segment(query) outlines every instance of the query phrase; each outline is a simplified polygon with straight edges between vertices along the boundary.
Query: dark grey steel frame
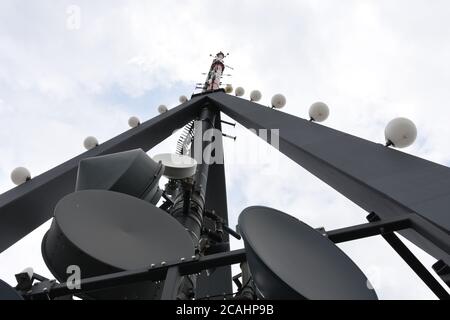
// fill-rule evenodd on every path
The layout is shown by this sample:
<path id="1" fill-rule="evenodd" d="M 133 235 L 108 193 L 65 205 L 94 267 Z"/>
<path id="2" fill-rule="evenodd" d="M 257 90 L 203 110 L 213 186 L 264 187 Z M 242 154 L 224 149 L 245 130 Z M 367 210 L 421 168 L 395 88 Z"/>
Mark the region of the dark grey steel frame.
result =
<path id="1" fill-rule="evenodd" d="M 226 94 L 221 90 L 193 96 L 191 100 L 120 135 L 83 154 L 56 167 L 18 187 L 0 195 L 0 253 L 51 218 L 54 206 L 60 198 L 73 191 L 78 163 L 85 158 L 137 148 L 147 151 L 197 116 L 203 106 L 207 105 L 226 114 L 247 128 L 258 129 L 279 129 L 280 151 L 367 211 L 375 212 L 380 221 L 327 233 L 331 240 L 338 242 L 351 240 L 382 233 L 394 249 L 408 262 L 424 281 L 444 298 L 430 278 L 419 272 L 420 266 L 394 237 L 387 235 L 397 231 L 432 255 L 450 265 L 450 217 L 444 213 L 450 208 L 450 169 L 446 167 L 331 129 L 309 121 Z M 164 279 L 168 275 L 164 297 L 173 297 L 174 280 L 187 273 L 183 263 L 150 270 L 134 271 L 82 280 L 84 291 L 96 285 L 103 285 L 136 279 Z M 200 259 L 192 270 L 203 270 L 214 261 L 219 266 L 232 264 L 236 251 Z M 224 174 L 219 173 L 214 184 L 225 186 Z M 53 286 L 53 293 L 63 292 L 64 284 Z M 237 262 L 242 262 L 243 252 L 239 253 Z M 222 208 L 226 197 L 218 200 Z M 178 268 L 168 273 L 169 267 Z"/>
<path id="2" fill-rule="evenodd" d="M 30 292 L 24 293 L 25 298 L 32 299 L 53 298 L 70 295 L 76 295 L 85 292 L 147 280 L 158 281 L 165 281 L 162 297 L 163 300 L 174 300 L 178 292 L 177 289 L 182 276 L 192 274 L 199 273 L 206 269 L 230 265 L 246 261 L 246 254 L 244 249 L 237 250 L 201 257 L 195 257 L 188 261 L 172 263 L 151 268 L 146 268 L 137 270 L 120 272 L 81 280 L 80 289 L 71 289 L 65 284 L 54 284 L 46 288 L 38 287 Z M 410 228 L 415 228 L 417 221 L 408 216 L 382 221 L 378 221 L 330 231 L 324 233 L 329 239 L 335 243 L 340 243 L 360 239 L 377 235 L 388 236 L 395 236 L 392 232 L 403 230 Z M 421 278 L 440 299 L 448 300 L 450 297 L 446 290 L 441 286 L 431 274 L 426 274 L 426 269 L 424 274 L 422 270 L 417 273 Z M 424 268 L 419 261 L 404 259 L 414 270 Z M 421 232 L 426 236 L 433 232 L 434 227 L 430 226 Z M 394 245 L 394 248 L 397 252 L 398 247 Z M 404 257 L 403 253 L 399 254 Z"/>

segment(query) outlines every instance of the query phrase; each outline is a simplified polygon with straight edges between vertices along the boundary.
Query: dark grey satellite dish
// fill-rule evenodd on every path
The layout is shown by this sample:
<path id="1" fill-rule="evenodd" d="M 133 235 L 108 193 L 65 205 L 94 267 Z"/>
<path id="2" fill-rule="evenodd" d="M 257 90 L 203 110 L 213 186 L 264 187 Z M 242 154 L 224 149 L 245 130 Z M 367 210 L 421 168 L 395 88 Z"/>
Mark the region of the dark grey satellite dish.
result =
<path id="1" fill-rule="evenodd" d="M 5 282 L 1 280 L 0 281 L 0 300 L 23 300 L 23 298 L 15 289 Z"/>
<path id="2" fill-rule="evenodd" d="M 128 151 L 112 154 L 84 159 L 79 163 L 76 187 L 76 191 L 98 189 L 115 191 L 131 195 L 138 198 L 144 199 L 154 204 L 158 202 L 163 192 L 159 189 L 158 182 L 163 173 L 164 169 L 162 164 L 154 161 L 141 149 L 136 149 Z"/>
<path id="3" fill-rule="evenodd" d="M 368 300 L 377 299 L 376 292 L 368 288 L 368 280 L 355 263 L 332 242 L 312 228 L 291 216 L 279 211 L 265 207 L 249 207 L 242 212 L 239 218 L 239 229 L 244 240 L 250 270 L 260 295 L 267 299 L 357 299 Z"/>
<path id="4" fill-rule="evenodd" d="M 42 254 L 47 265 L 55 277 L 61 282 L 66 282 L 69 275 L 66 272 L 68 266 L 73 265 L 79 266 L 81 270 L 81 277 L 85 278 L 127 270 L 131 270 L 149 267 L 153 264 L 160 265 L 164 260 L 166 263 L 178 261 L 183 257 L 191 257 L 195 252 L 193 243 L 190 236 L 183 226 L 166 212 L 144 201 L 122 193 L 100 190 L 86 190 L 70 194 L 60 200 L 56 206 L 53 222 L 42 243 Z M 84 297 L 99 299 L 159 299 L 160 287 L 152 282 L 148 281 L 130 285 L 88 293 Z"/>

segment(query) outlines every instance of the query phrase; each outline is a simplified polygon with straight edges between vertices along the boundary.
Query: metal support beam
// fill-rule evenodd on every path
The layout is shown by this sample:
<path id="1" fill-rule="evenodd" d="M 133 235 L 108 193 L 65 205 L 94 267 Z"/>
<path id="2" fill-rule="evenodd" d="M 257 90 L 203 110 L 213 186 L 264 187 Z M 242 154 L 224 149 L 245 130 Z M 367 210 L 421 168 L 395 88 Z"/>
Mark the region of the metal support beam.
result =
<path id="1" fill-rule="evenodd" d="M 53 214 L 54 207 L 59 200 L 69 193 L 74 191 L 78 164 L 83 159 L 133 149 L 140 148 L 147 151 L 172 134 L 174 130 L 181 127 L 198 115 L 200 108 L 204 103 L 205 97 L 199 96 L 173 109 L 115 137 L 93 149 L 74 158 L 1 195 L 0 196 L 0 253 L 9 247 L 48 220 Z"/>
<path id="2" fill-rule="evenodd" d="M 164 283 L 163 292 L 162 290 L 161 300 L 177 300 L 178 290 L 181 281 L 181 277 L 179 271 L 179 269 L 176 265 L 175 267 L 168 268 L 166 277 Z"/>
<path id="3" fill-rule="evenodd" d="M 183 262 L 171 263 L 163 266 L 159 266 L 149 269 L 146 268 L 138 270 L 126 271 L 105 275 L 90 278 L 82 279 L 80 283 L 80 289 L 69 289 L 66 283 L 60 284 L 55 284 L 51 287 L 45 289 L 45 294 L 52 298 L 69 295 L 74 295 L 90 291 L 123 285 L 137 282 L 150 280 L 155 281 L 163 281 L 168 274 L 168 270 L 172 268 L 177 268 L 180 276 L 198 273 L 206 269 L 213 268 L 240 263 L 246 260 L 246 254 L 244 249 L 234 251 L 206 256 Z M 41 296 L 44 292 L 34 291 L 30 294 L 25 292 L 24 295 L 27 299 L 33 299 L 33 296 Z"/>
<path id="4" fill-rule="evenodd" d="M 432 291 L 439 299 L 446 300 L 450 299 L 450 295 L 439 283 L 435 278 L 393 232 L 407 229 L 408 228 L 415 228 L 420 224 L 420 232 L 428 229 L 429 225 L 434 226 L 430 223 L 419 223 L 416 221 L 418 217 L 414 217 L 414 215 L 406 215 L 402 217 L 381 220 L 375 213 L 371 213 L 367 218 L 369 223 L 349 227 L 330 231 L 324 233 L 329 239 L 335 243 L 339 243 L 369 237 L 376 235 L 381 235 Z M 423 236 L 430 237 L 434 235 L 433 231 L 428 230 L 431 235 L 425 234 Z M 437 233 L 439 234 L 440 229 Z"/>
<path id="5" fill-rule="evenodd" d="M 397 236 L 390 230 L 385 230 L 381 235 L 386 241 L 400 256 L 421 279 L 439 299 L 444 300 L 450 300 L 450 295 L 440 284 L 435 278 L 427 269 L 415 256 Z M 366 218 L 372 223 L 378 223 L 380 220 L 378 216 L 372 213 Z"/>
<path id="6" fill-rule="evenodd" d="M 414 214 L 410 214 L 393 218 L 385 219 L 378 221 L 334 230 L 326 232 L 326 234 L 330 239 L 336 243 L 354 240 L 388 232 L 399 231 L 411 229 L 422 235 L 425 238 L 429 239 L 430 242 L 441 248 L 445 251 L 450 251 L 450 236 L 435 225 Z M 448 261 L 448 255 L 445 255 L 444 261 Z"/>
<path id="7" fill-rule="evenodd" d="M 326 236 L 335 243 L 339 243 L 379 235 L 385 232 L 391 232 L 396 231 L 403 230 L 410 227 L 410 221 L 407 215 L 402 217 L 387 219 L 382 221 L 372 222 L 364 224 L 338 229 L 326 232 Z"/>
<path id="8" fill-rule="evenodd" d="M 446 264 L 443 260 L 439 260 L 432 266 L 434 270 L 446 284 L 450 289 L 450 266 Z"/>
<path id="9" fill-rule="evenodd" d="M 450 217 L 447 213 L 450 206 L 450 168 L 386 147 L 380 143 L 374 143 L 319 124 L 230 95 L 220 92 L 208 94 L 209 99 L 217 104 L 221 111 L 249 129 L 279 129 L 279 150 L 313 174 L 368 212 L 376 212 L 382 219 L 399 217 L 408 214 L 417 213 L 420 219 L 412 221 L 419 224 L 415 229 L 419 229 L 423 221 L 431 222 L 445 234 L 450 235 Z M 433 241 L 411 230 L 403 230 L 402 235 L 438 259 L 449 256 L 448 244 Z"/>

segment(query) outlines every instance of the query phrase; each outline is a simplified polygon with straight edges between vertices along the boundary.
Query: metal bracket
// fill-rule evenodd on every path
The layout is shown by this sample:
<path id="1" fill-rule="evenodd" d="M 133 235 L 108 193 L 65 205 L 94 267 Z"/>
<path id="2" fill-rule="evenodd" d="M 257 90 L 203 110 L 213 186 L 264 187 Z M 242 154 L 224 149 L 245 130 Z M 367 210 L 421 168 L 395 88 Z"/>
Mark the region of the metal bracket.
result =
<path id="1" fill-rule="evenodd" d="M 435 271 L 447 285 L 448 286 L 450 287 L 450 267 L 444 261 L 440 260 L 437 262 L 432 266 Z"/>

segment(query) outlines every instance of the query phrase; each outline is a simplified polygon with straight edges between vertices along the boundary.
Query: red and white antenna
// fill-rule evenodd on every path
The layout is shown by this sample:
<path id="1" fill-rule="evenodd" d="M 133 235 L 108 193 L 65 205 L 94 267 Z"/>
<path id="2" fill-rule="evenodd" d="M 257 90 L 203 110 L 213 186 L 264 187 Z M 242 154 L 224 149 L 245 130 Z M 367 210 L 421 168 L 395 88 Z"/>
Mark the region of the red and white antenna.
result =
<path id="1" fill-rule="evenodd" d="M 221 80 L 225 67 L 223 60 L 225 58 L 225 54 L 222 52 L 218 52 L 214 58 L 206 79 L 205 83 L 203 87 L 203 92 L 219 89 L 221 84 Z"/>

